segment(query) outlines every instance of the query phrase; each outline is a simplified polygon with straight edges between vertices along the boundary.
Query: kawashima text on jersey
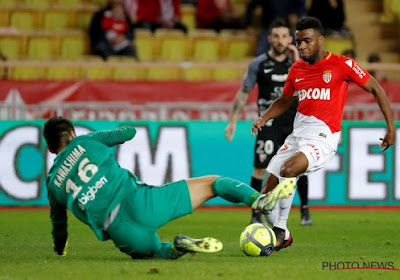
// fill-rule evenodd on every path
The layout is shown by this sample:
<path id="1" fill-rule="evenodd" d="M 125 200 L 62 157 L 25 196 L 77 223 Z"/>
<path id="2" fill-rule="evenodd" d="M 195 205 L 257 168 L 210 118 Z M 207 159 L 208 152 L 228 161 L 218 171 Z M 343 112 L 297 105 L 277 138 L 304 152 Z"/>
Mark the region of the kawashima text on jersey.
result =
<path id="1" fill-rule="evenodd" d="M 324 59 L 312 65 L 303 60 L 299 60 L 291 67 L 283 92 L 289 96 L 297 96 L 299 103 L 298 108 L 298 112 L 305 116 L 314 117 L 323 122 L 328 126 L 332 133 L 339 132 L 341 128 L 342 113 L 346 97 L 348 84 L 351 80 L 360 86 L 365 84 L 371 75 L 362 68 L 353 60 L 344 56 L 335 55 L 328 52 Z"/>

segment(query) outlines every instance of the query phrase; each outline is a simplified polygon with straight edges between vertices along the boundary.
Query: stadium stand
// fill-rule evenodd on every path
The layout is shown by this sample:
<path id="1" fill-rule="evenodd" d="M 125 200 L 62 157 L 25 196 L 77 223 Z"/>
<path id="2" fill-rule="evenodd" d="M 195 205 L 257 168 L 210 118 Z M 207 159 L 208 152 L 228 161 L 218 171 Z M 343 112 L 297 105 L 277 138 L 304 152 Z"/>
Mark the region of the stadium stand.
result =
<path id="1" fill-rule="evenodd" d="M 212 70 L 210 67 L 198 65 L 194 65 L 191 63 L 187 64 L 184 64 L 182 70 L 182 77 L 184 80 L 191 81 L 203 81 L 212 80 Z"/>
<path id="2" fill-rule="evenodd" d="M 124 58 L 118 57 L 118 61 L 117 59 L 115 65 L 112 64 L 113 60 L 112 56 L 109 60 L 112 66 L 112 80 L 131 81 L 142 80 L 146 80 L 147 74 L 147 69 L 142 65 L 134 60 L 124 60 Z"/>
<path id="3" fill-rule="evenodd" d="M 76 10 L 74 14 L 75 18 L 73 18 L 72 25 L 76 28 L 88 32 L 93 13 L 96 11 L 97 7 L 95 6 L 84 6 Z"/>
<path id="4" fill-rule="evenodd" d="M 175 65 L 176 66 L 170 65 L 154 65 L 156 66 L 149 67 L 147 70 L 147 75 L 146 79 L 149 80 L 161 81 L 176 80 L 181 80 L 181 71 L 179 66 Z"/>
<path id="5" fill-rule="evenodd" d="M 52 59 L 86 61 L 89 53 L 87 30 L 93 13 L 102 5 L 102 1 L 84 0 L 23 0 L 15 1 L 1 0 L 0 6 L 5 8 L 0 10 L 0 25 L 15 28 L 21 33 L 17 34 L 0 34 L 0 46 L 7 57 L 12 60 L 21 59 L 31 61 L 47 61 L 51 64 Z M 136 43 L 139 58 L 141 62 L 174 62 L 179 63 L 183 61 L 214 62 L 225 60 L 230 61 L 240 61 L 252 56 L 252 45 L 242 36 L 230 35 L 226 32 L 218 34 L 213 31 L 195 29 L 195 6 L 190 4 L 182 4 L 183 21 L 191 31 L 189 36 L 175 30 L 166 31 L 161 29 L 154 34 L 146 30 L 136 30 Z M 179 70 L 169 74 L 174 78 L 203 79 L 209 79 L 222 75 L 214 75 L 212 69 L 201 67 L 193 70 L 177 65 Z M 124 71 L 111 70 L 112 76 L 104 74 L 106 78 L 124 77 L 128 79 L 147 78 L 155 76 L 151 73 L 163 73 L 159 68 L 149 72 L 149 75 L 138 75 L 136 71 L 123 75 Z M 63 67 L 49 70 L 47 74 L 40 77 L 48 79 L 62 79 L 63 72 L 67 80 L 78 75 L 74 74 L 68 75 Z M 86 68 L 82 66 L 83 74 L 77 77 L 93 79 L 100 79 L 102 75 L 90 67 Z M 34 77 L 31 75 L 18 75 L 22 77 Z M 244 5 L 242 0 L 236 4 Z M 19 68 L 16 73 L 22 73 Z M 161 78 L 169 75 L 162 74 Z"/>
<path id="6" fill-rule="evenodd" d="M 220 56 L 226 60 L 233 61 L 238 61 L 252 57 L 253 57 L 253 52 L 255 48 L 256 44 L 256 37 L 248 35 L 243 31 L 231 30 L 222 30 L 219 35 L 220 47 Z"/>
<path id="7" fill-rule="evenodd" d="M 140 67 L 137 63 L 122 61 L 113 61 L 108 73 L 102 73 L 94 68 L 84 66 L 84 64 L 93 60 L 89 55 L 87 30 L 92 16 L 104 2 L 100 0 L 0 0 L 0 27 L 15 28 L 18 32 L 0 32 L 0 48 L 10 62 L 15 60 L 46 61 L 48 66 L 34 74 L 30 75 L 27 66 L 21 66 L 15 71 L 7 71 L 8 78 L 17 77 L 21 78 L 34 77 L 49 79 L 62 79 L 64 73 L 66 80 L 75 77 L 93 79 L 119 79 L 127 80 L 150 79 L 180 79 L 197 81 L 202 80 L 240 80 L 248 62 L 254 55 L 256 38 L 240 31 L 224 30 L 219 33 L 209 30 L 195 30 L 195 6 L 191 4 L 182 4 L 182 17 L 189 30 L 187 35 L 175 30 L 165 30 L 161 29 L 154 33 L 147 30 L 135 30 L 136 36 L 135 42 L 140 62 L 147 63 L 145 68 L 138 70 L 130 70 L 127 64 L 135 68 Z M 326 37 L 326 49 L 339 54 L 346 48 L 354 48 L 358 54 L 357 61 L 364 63 L 369 53 L 379 51 L 383 63 L 400 61 L 398 40 L 400 36 L 399 26 L 400 12 L 400 1 L 392 0 L 384 0 L 383 4 L 377 0 L 346 0 L 347 25 L 354 33 L 354 38 Z M 63 68 L 50 69 L 58 60 L 77 61 L 82 62 L 77 73 L 68 74 Z M 166 74 L 164 67 L 157 67 L 157 63 L 175 63 L 177 70 Z M 232 0 L 235 10 L 244 12 L 247 0 Z M 388 79 L 399 79 L 399 71 L 388 71 Z M 235 69 L 228 69 L 232 62 L 238 63 Z M 351 14 L 355 10 L 359 11 L 356 17 Z M 121 70 L 117 70 L 119 64 L 121 64 Z"/>
<path id="8" fill-rule="evenodd" d="M 152 61 L 154 58 L 154 54 L 157 52 L 155 51 L 156 45 L 156 41 L 153 35 L 150 30 L 146 29 L 136 29 L 135 32 L 135 44 L 136 44 L 139 61 Z"/>
<path id="9" fill-rule="evenodd" d="M 381 21 L 387 23 L 391 23 L 396 20 L 398 20 L 400 13 L 400 3 L 399 1 L 391 0 L 383 0 L 383 12 L 381 16 Z"/>
<path id="10" fill-rule="evenodd" d="M 9 10 L 6 8 L 4 8 L 0 6 L 0 26 L 8 26 L 9 20 Z"/>
<path id="11" fill-rule="evenodd" d="M 71 7 L 73 6 L 77 6 L 79 5 L 84 1 L 80 0 L 54 0 L 55 3 L 61 6 Z"/>
<path id="12" fill-rule="evenodd" d="M 29 36 L 28 40 L 27 51 L 27 58 L 34 60 L 50 60 L 58 57 L 58 53 L 57 45 L 58 41 L 56 35 L 52 34 L 48 34 L 42 33 L 44 34 L 37 34 Z"/>
<path id="13" fill-rule="evenodd" d="M 99 62 L 89 63 L 83 64 L 81 70 L 81 75 L 84 79 L 93 80 L 109 80 L 111 77 L 111 69 L 105 65 L 107 63 L 100 61 Z"/>
<path id="14" fill-rule="evenodd" d="M 217 61 L 219 57 L 219 43 L 218 36 L 216 32 L 212 30 L 198 29 L 190 31 L 189 36 L 190 40 L 192 40 L 193 48 L 192 59 L 195 61 L 206 62 L 210 62 Z"/>
<path id="15" fill-rule="evenodd" d="M 223 81 L 238 80 L 244 75 L 239 75 L 239 70 L 236 68 L 228 65 L 226 66 L 219 66 L 214 68 L 212 75 L 213 73 L 212 79 L 218 81 Z"/>
<path id="16" fill-rule="evenodd" d="M 39 80 L 44 79 L 46 74 L 46 68 L 40 65 L 31 64 L 29 65 L 25 65 L 17 66 L 13 67 L 12 72 L 11 78 L 14 80 Z"/>
<path id="17" fill-rule="evenodd" d="M 21 31 L 27 31 L 36 29 L 40 28 L 39 23 L 38 11 L 33 9 L 23 8 L 25 9 L 19 9 L 11 11 L 10 21 L 10 25 L 16 28 Z"/>
<path id="18" fill-rule="evenodd" d="M 195 29 L 196 25 L 195 12 L 196 12 L 194 6 L 192 5 L 182 4 L 181 7 L 182 19 L 182 23 L 186 25 L 189 31 Z"/>
<path id="19" fill-rule="evenodd" d="M 43 29 L 47 31 L 54 32 L 55 32 L 66 29 L 70 27 L 71 27 L 70 18 L 70 14 L 72 13 L 66 9 L 64 10 L 46 10 L 44 13 L 43 18 L 44 16 L 43 23 Z"/>
<path id="20" fill-rule="evenodd" d="M 66 66 L 60 65 L 62 66 L 55 66 L 47 67 L 46 75 L 46 79 L 49 80 L 56 80 L 54 81 L 63 80 L 76 80 L 81 78 L 81 75 L 80 70 L 78 66 Z"/>
<path id="21" fill-rule="evenodd" d="M 22 53 L 23 41 L 24 41 L 23 37 L 17 34 L 8 34 L 10 35 L 5 35 L 0 37 L 0 48 L 3 54 L 9 59 L 16 59 L 20 58 Z"/>
<path id="22" fill-rule="evenodd" d="M 353 47 L 353 43 L 351 39 L 347 38 L 341 38 L 327 37 L 326 39 L 325 37 L 324 45 L 326 49 L 333 53 L 340 54 L 341 54 L 347 49 L 352 49 Z"/>
<path id="23" fill-rule="evenodd" d="M 89 46 L 89 42 L 87 37 L 85 33 L 78 31 L 73 32 L 68 32 L 60 35 L 60 58 L 65 59 L 77 60 L 83 56 L 83 55 L 88 53 Z"/>
<path id="24" fill-rule="evenodd" d="M 159 54 L 159 59 L 163 61 L 172 62 L 178 62 L 186 60 L 188 55 L 187 51 L 188 47 L 188 43 L 185 35 L 183 31 L 171 29 L 157 29 L 155 33 L 155 38 L 160 49 Z"/>
<path id="25" fill-rule="evenodd" d="M 8 8 L 13 7 L 16 5 L 15 0 L 4 0 L 0 1 L 0 7 L 4 8 Z"/>
<path id="26" fill-rule="evenodd" d="M 24 1 L 27 5 L 37 8 L 45 8 L 49 6 L 50 2 L 50 0 L 26 0 Z"/>
<path id="27" fill-rule="evenodd" d="M 353 47 L 357 54 L 357 60 L 361 63 L 366 62 L 369 54 L 373 52 L 378 52 L 381 58 L 383 63 L 396 63 L 400 62 L 400 47 L 399 43 L 400 37 L 398 16 L 396 19 L 396 14 L 399 9 L 400 1 L 394 0 L 377 1 L 375 0 L 354 0 L 347 1 L 345 6 L 347 17 L 346 22 L 347 26 L 351 29 L 354 36 Z M 394 71 L 390 70 L 385 72 L 390 79 L 400 79 L 400 75 L 399 71 Z M 355 10 L 358 16 L 353 16 Z M 388 17 L 392 17 L 390 21 Z"/>

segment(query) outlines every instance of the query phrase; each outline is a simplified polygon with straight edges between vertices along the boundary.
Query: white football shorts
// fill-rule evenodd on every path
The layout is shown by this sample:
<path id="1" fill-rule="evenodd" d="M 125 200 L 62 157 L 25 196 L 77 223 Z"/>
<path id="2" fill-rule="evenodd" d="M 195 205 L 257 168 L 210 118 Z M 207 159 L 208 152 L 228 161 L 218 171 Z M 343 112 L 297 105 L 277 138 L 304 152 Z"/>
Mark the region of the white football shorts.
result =
<path id="1" fill-rule="evenodd" d="M 267 168 L 267 172 L 271 173 L 279 178 L 280 176 L 280 170 L 285 161 L 297 153 L 301 152 L 307 157 L 308 161 L 308 166 L 305 172 L 298 176 L 309 174 L 322 168 L 326 166 L 330 161 L 336 153 L 336 149 L 332 149 L 332 145 L 325 140 L 315 139 L 308 139 L 299 137 L 295 137 L 292 133 L 286 138 L 285 142 L 274 157 L 271 160 Z"/>

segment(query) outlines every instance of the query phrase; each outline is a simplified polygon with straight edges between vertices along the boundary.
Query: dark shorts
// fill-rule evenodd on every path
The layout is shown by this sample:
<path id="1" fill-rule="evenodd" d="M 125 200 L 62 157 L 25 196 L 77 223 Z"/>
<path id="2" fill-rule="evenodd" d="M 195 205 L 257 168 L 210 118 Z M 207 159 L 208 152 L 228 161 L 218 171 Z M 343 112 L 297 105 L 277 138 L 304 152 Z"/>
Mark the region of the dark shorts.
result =
<path id="1" fill-rule="evenodd" d="M 292 132 L 293 128 L 293 123 L 286 121 L 280 121 L 272 120 L 272 124 L 270 120 L 258 134 L 255 146 L 254 153 L 254 168 L 266 168 L 272 158 L 276 153 L 279 148 L 284 142 L 287 136 Z"/>

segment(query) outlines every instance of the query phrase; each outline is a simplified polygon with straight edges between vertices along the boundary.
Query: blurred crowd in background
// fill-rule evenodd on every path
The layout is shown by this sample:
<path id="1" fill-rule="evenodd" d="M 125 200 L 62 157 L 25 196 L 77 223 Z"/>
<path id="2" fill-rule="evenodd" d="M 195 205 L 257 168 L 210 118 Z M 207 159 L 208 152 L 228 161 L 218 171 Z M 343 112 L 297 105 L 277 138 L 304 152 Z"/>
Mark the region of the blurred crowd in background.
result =
<path id="1" fill-rule="evenodd" d="M 400 33 L 396 24 L 397 7 L 400 1 L 388 0 L 382 3 L 372 0 L 361 1 L 325 0 L 0 0 L 0 61 L 7 61 L 7 67 L 0 69 L 3 79 L 26 80 L 45 79 L 49 80 L 100 79 L 115 79 L 138 80 L 142 79 L 227 80 L 237 80 L 243 76 L 244 66 L 238 66 L 230 71 L 224 70 L 223 75 L 215 74 L 219 71 L 211 68 L 190 71 L 184 64 L 176 71 L 165 71 L 165 75 L 158 73 L 151 75 L 132 70 L 130 74 L 123 70 L 110 70 L 111 74 L 96 69 L 92 70 L 86 67 L 88 62 L 122 62 L 177 63 L 183 62 L 206 63 L 246 63 L 256 56 L 264 53 L 269 49 L 268 32 L 270 23 L 277 18 L 285 19 L 293 37 L 298 19 L 305 16 L 314 16 L 321 20 L 326 35 L 325 46 L 328 51 L 349 56 L 363 63 L 400 62 L 398 43 Z M 351 15 L 346 18 L 346 10 L 360 9 L 357 18 Z M 386 72 L 390 79 L 398 79 L 399 72 Z M 377 70 L 372 72 L 380 79 L 387 79 L 383 73 Z M 30 67 L 29 62 L 43 62 L 44 70 L 37 65 Z M 64 69 L 54 67 L 54 61 L 62 61 Z M 82 68 L 75 71 L 70 69 L 78 66 Z M 384 8 L 386 2 L 392 4 Z M 370 36 L 364 30 L 368 28 Z"/>
<path id="2" fill-rule="evenodd" d="M 308 15 L 314 16 L 320 19 L 327 35 L 336 36 L 351 36 L 350 32 L 344 25 L 345 18 L 343 0 L 325 0 L 311 1 L 306 9 L 306 0 L 248 0 L 245 15 L 240 15 L 236 13 L 230 0 L 198 0 L 192 1 L 196 8 L 196 27 L 200 29 L 212 29 L 218 32 L 224 29 L 241 29 L 252 35 L 258 35 L 259 37 L 255 55 L 258 55 L 266 51 L 269 47 L 267 42 L 268 28 L 271 22 L 277 18 L 285 18 L 293 32 L 295 29 L 296 23 L 299 18 Z M 111 55 L 128 55 L 137 57 L 134 47 L 128 43 L 134 40 L 134 29 L 139 28 L 154 31 L 160 28 L 178 29 L 186 33 L 188 28 L 182 21 L 181 0 L 108 0 L 104 7 L 94 14 L 90 27 L 90 35 L 92 52 L 105 58 Z M 262 10 L 258 22 L 256 22 L 255 12 L 257 8 Z"/>

